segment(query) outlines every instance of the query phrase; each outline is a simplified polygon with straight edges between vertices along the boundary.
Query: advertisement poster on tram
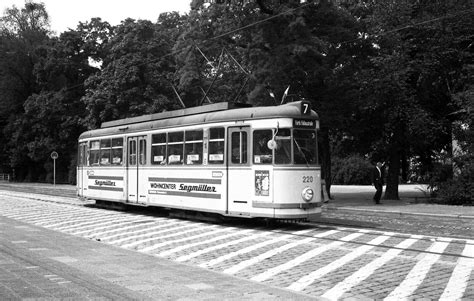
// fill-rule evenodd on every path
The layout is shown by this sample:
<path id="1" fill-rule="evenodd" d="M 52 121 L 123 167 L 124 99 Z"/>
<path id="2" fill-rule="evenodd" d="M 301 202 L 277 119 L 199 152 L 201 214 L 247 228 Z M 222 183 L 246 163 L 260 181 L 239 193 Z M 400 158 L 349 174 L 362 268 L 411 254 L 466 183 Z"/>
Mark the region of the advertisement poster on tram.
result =
<path id="1" fill-rule="evenodd" d="M 269 171 L 267 170 L 256 170 L 255 173 L 255 195 L 258 196 L 269 196 L 270 181 L 269 176 Z"/>

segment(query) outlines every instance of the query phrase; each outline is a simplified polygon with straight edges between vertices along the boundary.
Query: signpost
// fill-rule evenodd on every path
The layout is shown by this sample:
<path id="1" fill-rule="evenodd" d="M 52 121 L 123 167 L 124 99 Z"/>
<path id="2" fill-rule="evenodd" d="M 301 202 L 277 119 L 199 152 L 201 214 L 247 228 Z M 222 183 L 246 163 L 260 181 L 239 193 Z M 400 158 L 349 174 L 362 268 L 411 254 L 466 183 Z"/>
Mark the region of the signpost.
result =
<path id="1" fill-rule="evenodd" d="M 55 162 L 58 157 L 58 153 L 55 151 L 54 150 L 51 154 L 51 158 L 53 159 L 53 183 L 54 187 L 55 185 L 56 180 L 55 182 L 56 173 L 55 168 L 56 170 L 56 166 Z"/>

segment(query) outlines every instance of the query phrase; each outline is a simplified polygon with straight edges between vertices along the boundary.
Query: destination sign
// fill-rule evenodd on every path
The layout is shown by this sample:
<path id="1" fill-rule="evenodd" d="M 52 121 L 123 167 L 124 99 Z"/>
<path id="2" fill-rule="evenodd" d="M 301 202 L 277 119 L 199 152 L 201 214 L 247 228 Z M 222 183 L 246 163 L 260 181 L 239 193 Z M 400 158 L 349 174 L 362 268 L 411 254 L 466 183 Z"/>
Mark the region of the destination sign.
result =
<path id="1" fill-rule="evenodd" d="M 296 128 L 308 128 L 315 129 L 316 127 L 316 120 L 300 119 L 294 119 L 293 122 L 293 127 Z"/>

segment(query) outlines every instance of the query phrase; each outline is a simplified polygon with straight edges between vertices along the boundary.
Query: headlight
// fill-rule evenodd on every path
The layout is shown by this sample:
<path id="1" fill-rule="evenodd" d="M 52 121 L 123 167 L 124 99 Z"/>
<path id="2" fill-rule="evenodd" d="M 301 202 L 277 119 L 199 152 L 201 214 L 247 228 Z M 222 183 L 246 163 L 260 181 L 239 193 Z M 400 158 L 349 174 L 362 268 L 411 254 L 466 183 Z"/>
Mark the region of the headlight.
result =
<path id="1" fill-rule="evenodd" d="M 313 189 L 306 187 L 302 192 L 302 198 L 307 202 L 311 201 L 313 199 L 314 193 Z"/>

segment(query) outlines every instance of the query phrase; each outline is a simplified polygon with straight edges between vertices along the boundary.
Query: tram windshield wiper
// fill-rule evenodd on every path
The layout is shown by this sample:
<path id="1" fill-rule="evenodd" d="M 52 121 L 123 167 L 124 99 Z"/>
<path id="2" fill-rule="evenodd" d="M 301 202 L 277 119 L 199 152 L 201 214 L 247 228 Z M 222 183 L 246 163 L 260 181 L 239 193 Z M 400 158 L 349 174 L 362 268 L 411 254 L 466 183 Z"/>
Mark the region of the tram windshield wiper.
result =
<path id="1" fill-rule="evenodd" d="M 309 168 L 309 163 L 304 152 L 303 151 L 296 139 L 293 136 L 293 140 L 295 144 L 297 147 L 298 151 L 302 156 L 305 161 L 306 164 Z"/>

